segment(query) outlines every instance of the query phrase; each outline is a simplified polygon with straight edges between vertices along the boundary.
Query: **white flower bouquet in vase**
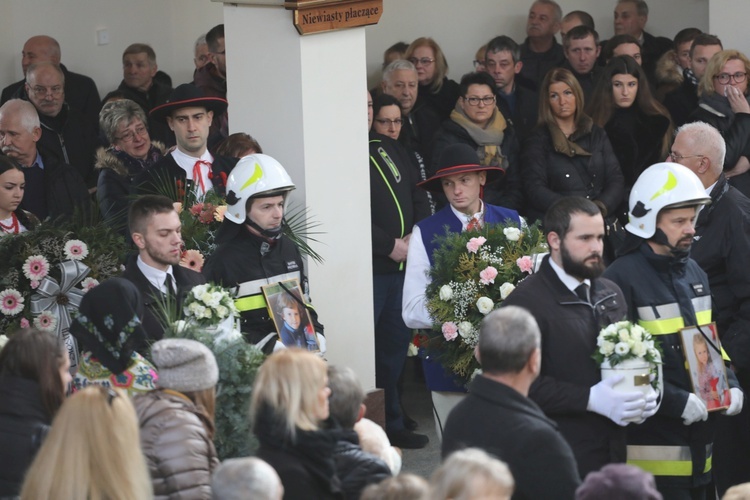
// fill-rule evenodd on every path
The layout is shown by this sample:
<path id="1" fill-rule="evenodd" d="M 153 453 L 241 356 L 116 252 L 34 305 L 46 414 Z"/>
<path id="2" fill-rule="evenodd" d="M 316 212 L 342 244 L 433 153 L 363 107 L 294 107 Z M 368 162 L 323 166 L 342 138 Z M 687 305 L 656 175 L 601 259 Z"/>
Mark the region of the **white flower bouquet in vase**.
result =
<path id="1" fill-rule="evenodd" d="M 183 305 L 185 320 L 201 327 L 215 336 L 215 342 L 220 342 L 226 340 L 233 340 L 241 337 L 236 321 L 237 311 L 231 294 L 228 290 L 216 285 L 208 284 L 194 286 L 186 295 Z"/>
<path id="2" fill-rule="evenodd" d="M 647 395 L 655 391 L 661 395 L 663 388 L 662 359 L 659 345 L 650 333 L 642 327 L 627 321 L 621 321 L 609 325 L 601 330 L 597 339 L 597 349 L 592 357 L 597 361 L 601 368 L 602 380 L 621 375 L 625 377 L 612 388 L 622 392 L 640 391 Z"/>

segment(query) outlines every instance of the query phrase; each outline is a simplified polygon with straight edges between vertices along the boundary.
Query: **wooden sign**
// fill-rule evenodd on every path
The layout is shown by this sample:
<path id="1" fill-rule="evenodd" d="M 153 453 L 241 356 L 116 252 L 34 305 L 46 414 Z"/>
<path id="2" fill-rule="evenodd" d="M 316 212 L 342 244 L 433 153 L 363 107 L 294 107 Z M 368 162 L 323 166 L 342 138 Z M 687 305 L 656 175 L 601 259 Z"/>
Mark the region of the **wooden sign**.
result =
<path id="1" fill-rule="evenodd" d="M 296 29 L 303 35 L 377 24 L 382 14 L 383 8 L 383 0 L 298 0 L 296 1 L 286 1 L 284 5 L 289 10 L 293 10 L 293 21 Z"/>

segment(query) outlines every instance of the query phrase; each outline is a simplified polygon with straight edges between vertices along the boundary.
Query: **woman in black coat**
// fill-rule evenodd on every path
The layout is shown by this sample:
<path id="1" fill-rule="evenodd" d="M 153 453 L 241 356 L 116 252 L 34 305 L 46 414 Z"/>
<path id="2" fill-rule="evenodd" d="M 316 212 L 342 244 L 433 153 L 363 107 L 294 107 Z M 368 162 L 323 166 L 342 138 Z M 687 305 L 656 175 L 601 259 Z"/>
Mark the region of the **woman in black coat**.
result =
<path id="1" fill-rule="evenodd" d="M 0 351 L 0 498 L 11 497 L 19 494 L 25 474 L 46 436 L 54 416 L 64 401 L 66 391 L 71 379 L 69 371 L 70 363 L 66 349 L 55 334 L 31 329 L 18 331 Z"/>
<path id="2" fill-rule="evenodd" d="M 528 217 L 531 221 L 543 218 L 544 214 L 553 203 L 564 196 L 580 196 L 590 199 L 597 204 L 606 220 L 612 221 L 623 198 L 624 188 L 623 176 L 609 140 L 604 130 L 593 123 L 592 119 L 583 112 L 584 102 L 581 87 L 571 72 L 562 68 L 555 68 L 546 75 L 540 90 L 540 114 L 538 126 L 525 142 L 522 155 L 522 173 Z"/>
<path id="3" fill-rule="evenodd" d="M 653 96 L 645 73 L 639 64 L 631 56 L 618 56 L 610 59 L 595 89 L 591 101 L 586 105 L 587 113 L 593 118 L 594 124 L 604 128 L 620 165 L 625 180 L 625 196 L 618 212 L 624 224 L 627 220 L 627 203 L 630 190 L 642 171 L 652 165 L 665 159 L 669 151 L 673 129 L 668 111 Z"/>
<path id="4" fill-rule="evenodd" d="M 698 86 L 699 105 L 690 116 L 689 122 L 703 121 L 711 125 L 721 133 L 726 143 L 726 154 L 724 162 L 724 172 L 730 183 L 746 196 L 750 196 L 750 116 L 750 103 L 748 99 L 748 75 L 750 71 L 750 60 L 742 53 L 736 50 L 723 50 L 712 57 Z M 684 155 L 690 152 L 678 152 Z"/>
<path id="5" fill-rule="evenodd" d="M 447 119 L 454 107 L 459 96 L 459 88 L 456 82 L 447 78 L 448 68 L 447 61 L 441 48 L 432 38 L 420 37 L 412 42 L 406 51 L 405 58 L 414 64 L 418 75 L 418 96 L 414 108 L 418 108 L 423 105 L 429 106 L 437 113 L 441 120 Z"/>
<path id="6" fill-rule="evenodd" d="M 254 432 L 260 444 L 256 456 L 270 464 L 277 472 L 283 484 L 285 500 L 323 500 L 343 498 L 334 460 L 336 434 L 329 429 L 329 389 L 326 363 L 317 355 L 300 349 L 291 348 L 278 351 L 269 356 L 259 370 L 253 387 L 250 413 Z"/>

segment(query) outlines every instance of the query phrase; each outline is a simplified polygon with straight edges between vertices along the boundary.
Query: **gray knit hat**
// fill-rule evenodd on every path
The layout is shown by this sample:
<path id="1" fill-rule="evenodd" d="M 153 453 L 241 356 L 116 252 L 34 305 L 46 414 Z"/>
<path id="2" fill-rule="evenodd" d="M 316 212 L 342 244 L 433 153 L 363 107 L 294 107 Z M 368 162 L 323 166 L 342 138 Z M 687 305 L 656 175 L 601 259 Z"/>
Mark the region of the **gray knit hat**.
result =
<path id="1" fill-rule="evenodd" d="M 215 386 L 218 380 L 218 368 L 213 354 L 206 346 L 199 342 L 187 339 L 164 339 L 152 344 L 152 357 L 158 371 L 158 385 L 163 388 L 184 392 L 199 391 L 209 389 Z"/>

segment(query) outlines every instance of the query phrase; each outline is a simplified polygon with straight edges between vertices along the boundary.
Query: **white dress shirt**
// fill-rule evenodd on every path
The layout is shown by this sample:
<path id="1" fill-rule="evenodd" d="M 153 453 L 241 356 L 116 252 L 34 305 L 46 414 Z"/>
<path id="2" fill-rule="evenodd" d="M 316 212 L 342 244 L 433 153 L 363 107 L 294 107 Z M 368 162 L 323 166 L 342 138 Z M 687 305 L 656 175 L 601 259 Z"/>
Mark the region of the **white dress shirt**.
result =
<path id="1" fill-rule="evenodd" d="M 176 283 L 171 264 L 166 271 L 163 271 L 146 264 L 139 255 L 137 258 L 137 266 L 144 276 L 153 286 L 164 294 L 168 293 L 167 292 L 165 284 L 167 274 L 171 275 L 171 281 L 175 287 Z"/>

